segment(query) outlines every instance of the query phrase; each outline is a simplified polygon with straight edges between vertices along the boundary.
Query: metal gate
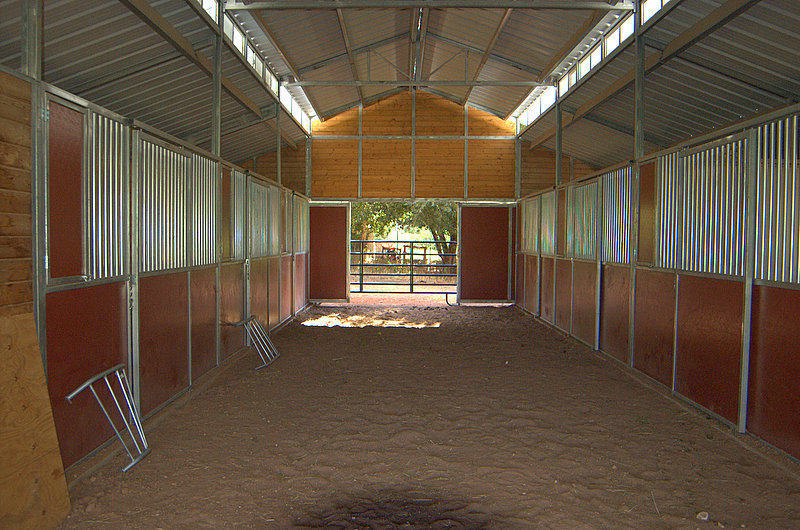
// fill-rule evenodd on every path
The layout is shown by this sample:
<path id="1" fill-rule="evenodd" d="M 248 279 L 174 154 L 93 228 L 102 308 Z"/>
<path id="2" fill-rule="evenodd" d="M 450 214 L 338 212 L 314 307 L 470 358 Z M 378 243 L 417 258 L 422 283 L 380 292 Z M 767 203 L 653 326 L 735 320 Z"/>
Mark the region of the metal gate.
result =
<path id="1" fill-rule="evenodd" d="M 350 281 L 351 293 L 439 294 L 457 294 L 457 262 L 456 241 L 418 240 L 352 240 L 350 247 Z"/>

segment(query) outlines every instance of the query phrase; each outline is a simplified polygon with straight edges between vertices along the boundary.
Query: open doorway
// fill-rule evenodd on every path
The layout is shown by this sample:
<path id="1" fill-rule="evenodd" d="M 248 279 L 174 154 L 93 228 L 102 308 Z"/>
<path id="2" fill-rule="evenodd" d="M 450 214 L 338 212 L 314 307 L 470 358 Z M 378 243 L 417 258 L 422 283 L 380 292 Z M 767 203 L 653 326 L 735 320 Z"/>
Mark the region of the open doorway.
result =
<path id="1" fill-rule="evenodd" d="M 457 295 L 458 275 L 458 205 L 452 201 L 411 202 L 355 202 L 351 203 L 350 244 L 350 295 L 372 301 L 387 298 L 408 300 L 453 301 Z"/>

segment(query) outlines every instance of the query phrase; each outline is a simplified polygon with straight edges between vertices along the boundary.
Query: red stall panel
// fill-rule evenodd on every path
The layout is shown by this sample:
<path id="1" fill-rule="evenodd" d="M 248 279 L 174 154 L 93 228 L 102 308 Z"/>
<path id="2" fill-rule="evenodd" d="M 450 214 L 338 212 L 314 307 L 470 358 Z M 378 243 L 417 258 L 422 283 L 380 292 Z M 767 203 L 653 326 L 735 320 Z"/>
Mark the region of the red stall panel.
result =
<path id="1" fill-rule="evenodd" d="M 800 458 L 800 361 L 800 326 L 795 324 L 800 321 L 800 291 L 764 286 L 755 286 L 753 296 L 753 309 L 747 421 L 748 430 L 796 457 Z"/>
<path id="2" fill-rule="evenodd" d="M 280 324 L 281 296 L 280 257 L 269 258 L 269 269 L 268 273 L 269 291 L 269 330 Z"/>
<path id="3" fill-rule="evenodd" d="M 188 276 L 185 272 L 139 278 L 140 391 L 141 397 L 141 411 L 143 415 L 153 410 L 189 386 L 188 332 Z"/>
<path id="4" fill-rule="evenodd" d="M 46 294 L 47 382 L 63 463 L 66 468 L 86 455 L 114 435 L 89 392 L 83 392 L 71 404 L 66 401 L 65 396 L 91 376 L 127 360 L 127 301 L 125 285 L 120 282 Z"/>
<path id="5" fill-rule="evenodd" d="M 269 329 L 270 317 L 271 313 L 270 309 L 270 299 L 271 295 L 270 290 L 270 258 L 253 258 L 250 264 L 250 310 L 251 314 L 256 316 L 257 318 L 265 328 Z"/>
<path id="6" fill-rule="evenodd" d="M 460 286 L 460 299 L 464 301 L 475 300 L 504 301 L 509 299 L 508 285 L 509 273 L 509 207 L 503 206 L 490 207 L 462 206 L 460 234 L 461 241 Z"/>
<path id="7" fill-rule="evenodd" d="M 565 331 L 571 332 L 572 274 L 572 264 L 570 260 L 556 258 L 556 290 L 555 325 Z"/>
<path id="8" fill-rule="evenodd" d="M 83 275 L 82 240 L 82 221 L 84 113 L 51 101 L 49 105 L 48 138 L 48 229 L 49 253 L 48 260 L 50 276 L 55 278 Z"/>
<path id="9" fill-rule="evenodd" d="M 280 319 L 281 323 L 291 316 L 293 300 L 292 297 L 292 275 L 293 271 L 292 262 L 292 255 L 287 256 L 282 256 L 280 259 L 280 267 L 281 271 L 280 278 L 281 280 Z"/>
<path id="10" fill-rule="evenodd" d="M 306 293 L 306 264 L 307 254 L 296 254 L 294 258 L 294 274 L 293 278 L 294 284 L 294 311 L 299 312 L 305 305 L 307 300 Z"/>
<path id="11" fill-rule="evenodd" d="M 590 346 L 594 346 L 596 337 L 597 275 L 597 264 L 592 262 L 575 261 L 573 265 L 573 299 L 572 334 Z"/>
<path id="12" fill-rule="evenodd" d="M 554 298 L 553 300 L 554 287 L 555 259 L 550 257 L 541 257 L 541 273 L 540 310 L 541 312 L 540 317 L 544 320 L 550 323 L 554 323 Z"/>
<path id="13" fill-rule="evenodd" d="M 622 266 L 604 265 L 602 275 L 600 349 L 606 353 L 623 362 L 627 362 L 629 351 L 629 320 L 631 268 Z"/>
<path id="14" fill-rule="evenodd" d="M 310 244 L 309 259 L 310 289 L 309 298 L 313 300 L 343 300 L 348 298 L 349 288 L 347 265 L 348 261 L 348 250 L 347 246 L 349 230 L 348 221 L 348 213 L 349 205 L 335 206 L 310 206 L 309 211 Z"/>
<path id="15" fill-rule="evenodd" d="M 191 271 L 191 316 L 192 380 L 195 380 L 216 366 L 217 361 L 216 356 L 216 268 Z"/>
<path id="16" fill-rule="evenodd" d="M 672 381 L 674 342 L 674 323 L 675 283 L 677 276 L 672 273 L 639 269 L 636 273 L 636 285 L 634 315 L 634 367 L 663 384 L 671 388 Z"/>
<path id="17" fill-rule="evenodd" d="M 532 314 L 537 314 L 538 308 L 539 285 L 538 268 L 539 265 L 537 256 L 529 255 L 525 255 L 524 267 L 520 267 L 524 272 L 525 276 L 524 281 L 524 308 Z"/>
<path id="18" fill-rule="evenodd" d="M 676 367 L 676 391 L 734 423 L 737 416 L 740 378 L 743 289 L 741 282 L 710 278 L 681 275 L 679 280 Z"/>
<path id="19" fill-rule="evenodd" d="M 244 272 L 242 263 L 220 265 L 220 321 L 221 359 L 227 358 L 244 347 L 244 329 L 240 327 L 234 327 L 224 324 L 239 322 L 244 319 Z"/>

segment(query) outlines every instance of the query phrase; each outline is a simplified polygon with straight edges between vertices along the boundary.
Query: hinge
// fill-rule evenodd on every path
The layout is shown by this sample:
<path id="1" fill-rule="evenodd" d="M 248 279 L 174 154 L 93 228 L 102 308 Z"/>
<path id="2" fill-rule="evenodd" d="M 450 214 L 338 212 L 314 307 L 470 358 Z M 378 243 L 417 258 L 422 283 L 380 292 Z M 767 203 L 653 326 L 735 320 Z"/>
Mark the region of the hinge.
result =
<path id="1" fill-rule="evenodd" d="M 43 108 L 45 109 L 42 109 L 41 120 L 44 122 L 50 121 L 49 120 L 50 113 L 48 108 Z"/>

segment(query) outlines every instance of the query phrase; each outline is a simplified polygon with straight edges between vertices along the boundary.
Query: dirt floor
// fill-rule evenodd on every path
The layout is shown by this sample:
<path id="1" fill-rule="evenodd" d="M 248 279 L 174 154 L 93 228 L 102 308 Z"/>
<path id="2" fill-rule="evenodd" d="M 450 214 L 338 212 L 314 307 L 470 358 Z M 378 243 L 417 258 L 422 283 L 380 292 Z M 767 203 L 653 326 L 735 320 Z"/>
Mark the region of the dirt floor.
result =
<path id="1" fill-rule="evenodd" d="M 797 463 L 746 438 L 732 435 L 726 427 L 632 377 L 626 368 L 539 324 L 514 308 L 449 307 L 433 299 L 430 305 L 314 307 L 274 336 L 282 356 L 269 367 L 256 372 L 252 354 L 226 365 L 222 377 L 177 405 L 148 434 L 153 453 L 123 476 L 121 456 L 72 486 L 73 508 L 65 527 L 104 525 L 118 527 L 231 526 L 282 528 L 291 526 L 468 528 L 681 527 L 800 527 L 800 484 Z"/>

